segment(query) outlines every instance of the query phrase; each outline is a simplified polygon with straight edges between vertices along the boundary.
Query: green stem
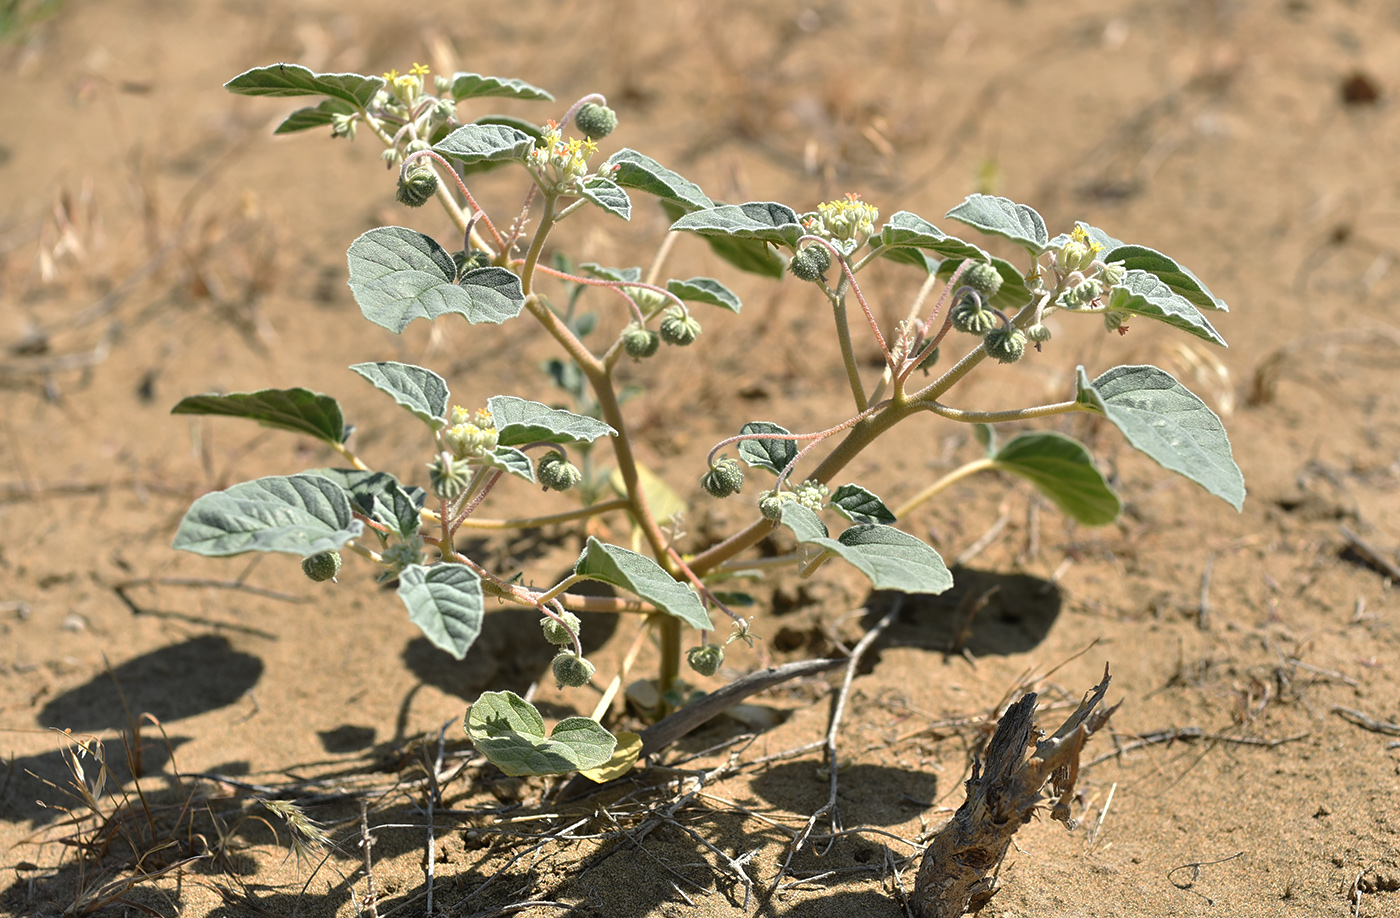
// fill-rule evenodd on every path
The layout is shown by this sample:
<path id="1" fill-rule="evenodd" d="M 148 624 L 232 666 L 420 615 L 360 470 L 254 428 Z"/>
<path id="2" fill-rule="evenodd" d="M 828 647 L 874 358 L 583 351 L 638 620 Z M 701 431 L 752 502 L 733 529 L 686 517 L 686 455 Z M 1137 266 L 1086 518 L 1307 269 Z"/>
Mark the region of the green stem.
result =
<path id="1" fill-rule="evenodd" d="M 629 502 L 625 497 L 611 500 L 565 512 L 545 516 L 503 519 L 493 519 L 469 518 L 461 524 L 462 528 L 490 530 L 498 530 L 535 528 L 587 518 L 616 510 L 624 510 L 629 508 Z"/>
<path id="2" fill-rule="evenodd" d="M 952 471 L 925 488 L 898 508 L 892 511 L 896 517 L 902 518 L 946 488 L 966 477 L 995 467 L 995 462 L 988 457 L 964 465 Z"/>
<path id="3" fill-rule="evenodd" d="M 520 276 L 523 290 L 527 297 L 532 293 L 534 271 L 542 252 L 545 241 L 555 222 L 555 207 L 557 200 L 557 195 L 545 194 L 540 222 L 524 260 Z"/>
<path id="4" fill-rule="evenodd" d="M 671 690 L 680 675 L 681 645 L 681 624 L 679 619 L 669 615 L 663 615 L 654 625 L 659 641 L 660 659 L 658 671 L 658 691 L 662 695 Z M 663 700 L 662 709 L 667 707 Z"/>
<path id="5" fill-rule="evenodd" d="M 859 413 L 865 411 L 869 406 L 860 377 L 859 368 L 854 352 L 850 331 L 846 307 L 846 293 L 850 287 L 844 272 L 831 299 L 836 330 L 847 377 Z"/>
<path id="6" fill-rule="evenodd" d="M 1064 402 L 1023 409 L 1013 409 L 981 412 L 956 409 L 931 401 L 920 402 L 923 408 L 942 417 L 965 423 L 980 423 L 987 424 L 1034 419 L 1079 411 L 1095 411 L 1089 406 L 1073 400 Z"/>

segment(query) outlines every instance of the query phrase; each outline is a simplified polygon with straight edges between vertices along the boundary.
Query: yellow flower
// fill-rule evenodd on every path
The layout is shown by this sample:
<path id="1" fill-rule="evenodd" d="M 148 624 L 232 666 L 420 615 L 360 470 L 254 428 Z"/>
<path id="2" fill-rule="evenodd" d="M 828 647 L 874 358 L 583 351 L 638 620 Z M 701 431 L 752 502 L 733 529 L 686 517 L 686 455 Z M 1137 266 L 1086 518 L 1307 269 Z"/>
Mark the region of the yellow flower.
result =
<path id="1" fill-rule="evenodd" d="M 399 73 L 395 68 L 390 71 L 382 74 L 383 78 L 389 83 L 393 83 L 398 77 Z"/>
<path id="2" fill-rule="evenodd" d="M 430 73 L 430 67 L 415 62 L 409 72 L 415 76 L 424 77 Z"/>

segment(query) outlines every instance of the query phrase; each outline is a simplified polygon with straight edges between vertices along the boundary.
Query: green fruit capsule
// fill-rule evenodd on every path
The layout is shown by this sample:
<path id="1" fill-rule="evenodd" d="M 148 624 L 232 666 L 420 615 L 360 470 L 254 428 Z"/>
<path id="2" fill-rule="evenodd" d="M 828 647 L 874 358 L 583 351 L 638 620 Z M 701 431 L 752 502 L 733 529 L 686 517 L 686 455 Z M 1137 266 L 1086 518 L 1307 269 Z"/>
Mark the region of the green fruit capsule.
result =
<path id="1" fill-rule="evenodd" d="M 595 103 L 587 103 L 579 108 L 574 117 L 574 124 L 586 137 L 596 140 L 607 136 L 617 127 L 618 121 L 616 113 L 609 107 Z"/>
<path id="2" fill-rule="evenodd" d="M 304 558 L 302 562 L 302 570 L 309 579 L 316 582 L 322 582 L 334 580 L 342 564 L 341 556 L 335 551 L 327 551 Z"/>
<path id="3" fill-rule="evenodd" d="M 660 339 L 669 345 L 680 346 L 687 346 L 694 342 L 701 331 L 701 325 L 694 317 L 678 307 L 673 306 L 668 310 L 659 327 Z"/>
<path id="4" fill-rule="evenodd" d="M 633 324 L 623 332 L 623 345 L 627 354 L 635 359 L 643 359 L 653 356 L 660 347 L 660 338 L 657 333 L 643 327 Z"/>
<path id="5" fill-rule="evenodd" d="M 575 466 L 559 450 L 552 450 L 540 458 L 536 467 L 536 478 L 545 490 L 566 491 L 573 489 L 581 482 L 583 477 L 581 471 Z"/>
<path id="6" fill-rule="evenodd" d="M 573 613 L 565 611 L 561 613 L 562 622 L 555 618 L 548 616 L 543 617 L 540 622 L 545 639 L 555 645 L 568 645 L 573 643 L 573 635 L 578 633 L 580 626 L 580 619 Z"/>
<path id="7" fill-rule="evenodd" d="M 823 278 L 831 263 L 830 253 L 825 246 L 818 243 L 811 243 L 799 251 L 790 262 L 788 267 L 792 274 L 801 280 L 813 282 Z"/>
<path id="8" fill-rule="evenodd" d="M 561 651 L 554 659 L 552 663 L 553 674 L 560 686 L 579 687 L 588 683 L 596 671 L 596 667 L 585 659 L 571 652 Z"/>
<path id="9" fill-rule="evenodd" d="M 713 643 L 708 643 L 690 649 L 687 654 L 687 661 L 692 670 L 703 676 L 713 676 L 721 666 L 724 658 L 724 651 L 721 646 Z"/>
<path id="10" fill-rule="evenodd" d="M 705 491 L 712 496 L 721 499 L 740 492 L 744 478 L 744 473 L 738 462 L 731 458 L 723 458 L 711 468 L 702 478 L 701 484 Z"/>
<path id="11" fill-rule="evenodd" d="M 963 274 L 961 278 L 961 284 L 973 288 L 987 301 L 996 295 L 1002 284 L 1003 278 L 994 265 L 984 262 L 975 262 Z"/>
<path id="12" fill-rule="evenodd" d="M 984 336 L 997 326 L 999 320 L 996 314 L 984 308 L 977 295 L 969 294 L 954 306 L 951 313 L 951 325 L 958 331 L 979 336 Z"/>
<path id="13" fill-rule="evenodd" d="M 438 190 L 438 178 L 435 171 L 428 164 L 415 162 L 400 177 L 395 198 L 401 203 L 411 207 L 420 207 L 432 198 Z"/>
<path id="14" fill-rule="evenodd" d="M 994 329 L 984 337 L 984 346 L 988 354 L 1002 364 L 1010 364 L 1019 361 L 1025 353 L 1027 342 L 1027 335 L 1019 329 L 1007 329 L 1003 327 Z"/>

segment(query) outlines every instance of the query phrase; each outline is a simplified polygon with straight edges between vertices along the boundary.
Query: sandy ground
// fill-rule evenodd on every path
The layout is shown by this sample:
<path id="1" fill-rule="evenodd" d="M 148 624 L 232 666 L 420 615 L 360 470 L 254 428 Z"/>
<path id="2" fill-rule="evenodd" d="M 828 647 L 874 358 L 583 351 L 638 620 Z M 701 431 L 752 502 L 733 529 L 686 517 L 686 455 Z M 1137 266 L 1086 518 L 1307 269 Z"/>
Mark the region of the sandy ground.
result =
<path id="1" fill-rule="evenodd" d="M 1055 717 L 1112 666 L 1113 733 L 1090 746 L 1072 833 L 1045 819 L 1024 828 L 989 912 L 1003 916 L 1400 915 L 1400 635 L 1391 578 L 1400 544 L 1400 271 L 1393 268 L 1400 211 L 1400 14 L 1392 2 L 893 2 L 872 17 L 857 3 L 509 4 L 502 10 L 429 2 L 398 10 L 357 0 L 297 4 L 72 0 L 0 45 L 7 85 L 0 149 L 0 427 L 0 912 L 11 914 L 351 915 L 424 914 L 428 877 L 425 765 L 441 754 L 447 780 L 433 817 L 434 912 L 467 916 L 530 901 L 565 903 L 579 915 L 902 915 L 916 844 L 962 801 L 962 782 L 1001 705 L 1033 687 Z M 1075 528 L 1013 480 L 972 478 L 902 523 L 954 560 L 1001 522 L 948 596 L 907 602 L 854 681 L 840 738 L 840 837 L 802 848 L 775 890 L 792 835 L 827 799 L 820 753 L 750 764 L 825 735 L 833 676 L 762 695 L 756 722 L 719 721 L 686 739 L 663 764 L 686 770 L 735 766 L 659 824 L 647 816 L 672 799 L 678 773 L 659 768 L 604 796 L 558 801 L 547 782 L 507 780 L 469 761 L 460 717 L 481 690 L 531 687 L 547 718 L 589 712 L 596 693 L 554 689 L 532 617 L 495 613 L 463 664 L 430 647 L 363 564 L 323 590 L 300 578 L 292 558 L 216 561 L 170 551 L 175 525 L 193 497 L 240 480 L 328 464 L 334 457 L 301 439 L 236 422 L 169 416 L 184 394 L 301 385 L 339 397 L 371 462 L 412 477 L 425 461 L 419 430 L 345 366 L 389 358 L 437 367 L 464 405 L 500 392 L 552 400 L 537 364 L 552 351 L 527 325 L 417 324 L 400 338 L 362 322 L 344 284 L 344 248 L 365 228 L 397 222 L 444 234 L 441 215 L 397 209 L 372 143 L 269 135 L 296 101 L 234 98 L 220 84 L 246 68 L 285 59 L 325 71 L 468 70 L 532 81 L 562 101 L 480 106 L 542 121 L 585 92 L 605 92 L 623 121 L 603 148 L 638 147 L 725 200 L 781 199 L 801 211 L 846 192 L 934 220 L 974 190 L 1032 203 L 1057 230 L 1079 218 L 1174 255 L 1233 307 L 1215 323 L 1232 345 L 1219 351 L 1140 321 L 1126 338 L 1067 326 L 1040 358 L 970 381 L 961 404 L 986 409 L 1070 392 L 1073 368 L 1151 362 L 1172 370 L 1224 417 L 1251 492 L 1241 515 L 1133 453 L 1114 430 L 1076 418 L 1058 428 L 1090 442 L 1128 504 L 1116 526 Z M 676 248 L 673 271 L 724 275 L 746 301 L 742 316 L 706 312 L 702 342 L 679 357 L 635 366 L 631 412 L 642 458 L 692 501 L 689 551 L 753 512 L 704 500 L 695 486 L 709 445 L 753 418 L 814 430 L 843 420 L 842 376 L 821 303 L 798 285 L 735 276 L 692 238 Z M 856 642 L 890 602 L 831 564 L 814 579 L 757 585 L 761 645 L 780 662 L 833 653 Z M 917 421 L 851 471 L 896 504 L 978 450 L 962 428 Z M 666 223 L 647 207 L 629 225 L 600 214 L 559 234 L 579 262 L 646 264 Z M 114 767 L 98 823 L 68 824 L 72 781 L 55 727 L 101 737 Z M 484 540 L 475 548 L 496 570 L 564 571 L 579 550 L 579 533 L 562 529 Z M 327 827 L 332 847 L 294 856 L 285 819 L 254 799 L 281 795 Z M 585 631 L 600 672 L 614 673 L 638 626 L 600 615 Z M 883 322 L 901 315 L 918 278 L 892 265 L 868 285 Z M 492 516 L 543 512 L 559 505 L 522 486 L 491 507 Z M 481 180 L 483 205 L 513 215 L 517 183 Z M 760 653 L 734 648 L 713 687 L 760 664 Z M 374 840 L 370 881 L 361 849 L 361 802 Z M 969 604 L 993 585 L 1002 589 L 964 625 Z M 750 892 L 722 857 L 743 859 Z M 557 916 L 557 903 L 516 912 Z"/>

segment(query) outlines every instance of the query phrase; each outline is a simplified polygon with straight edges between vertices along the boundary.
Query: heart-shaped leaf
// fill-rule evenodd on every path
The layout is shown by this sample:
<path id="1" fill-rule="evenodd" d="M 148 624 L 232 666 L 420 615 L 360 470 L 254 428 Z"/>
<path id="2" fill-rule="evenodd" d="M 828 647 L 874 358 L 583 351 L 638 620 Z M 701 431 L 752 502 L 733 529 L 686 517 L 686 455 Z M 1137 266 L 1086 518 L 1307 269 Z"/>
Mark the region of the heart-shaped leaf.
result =
<path id="1" fill-rule="evenodd" d="M 287 477 L 273 476 L 237 484 L 224 490 L 209 493 L 198 498 L 183 517 L 172 544 L 174 548 L 212 557 L 223 557 L 250 551 L 283 552 L 305 557 L 337 549 L 363 534 L 363 523 L 355 518 L 346 491 L 334 482 L 318 475 L 305 473 Z"/>
<path id="2" fill-rule="evenodd" d="M 879 243 L 887 247 L 909 247 L 931 251 L 944 258 L 973 259 L 985 261 L 989 256 L 983 250 L 962 240 L 944 233 L 932 224 L 911 212 L 901 211 L 893 215 L 882 229 L 878 239 Z"/>
<path id="3" fill-rule="evenodd" d="M 1003 237 L 1023 246 L 1033 255 L 1038 255 L 1046 250 L 1049 238 L 1043 218 L 1031 207 L 1011 201 L 1007 198 L 983 194 L 972 194 L 946 214 L 947 218 L 955 219 L 988 234 Z"/>
<path id="4" fill-rule="evenodd" d="M 630 220 L 632 206 L 630 198 L 620 186 L 605 178 L 595 176 L 587 179 L 580 188 L 579 195 L 603 209 L 625 220 Z"/>
<path id="5" fill-rule="evenodd" d="M 471 324 L 499 324 L 518 315 L 524 306 L 524 296 L 519 277 L 502 267 L 488 267 L 471 270 L 456 284 L 456 266 L 450 254 L 429 237 L 404 227 L 380 227 L 367 232 L 353 242 L 348 250 L 349 286 L 366 319 L 399 334 L 415 318 L 433 319 L 448 313 L 462 314 Z"/>
<path id="6" fill-rule="evenodd" d="M 709 235 L 703 237 L 711 250 L 720 258 L 743 271 L 775 279 L 782 278 L 786 267 L 786 259 L 780 256 L 772 245 L 762 241 Z M 669 219 L 674 222 L 688 212 L 684 206 L 673 201 L 663 199 L 659 203 Z"/>
<path id="7" fill-rule="evenodd" d="M 1208 406 L 1165 371 L 1150 365 L 1114 367 L 1090 383 L 1082 366 L 1077 368 L 1077 400 L 1101 413 L 1118 427 L 1130 444 L 1167 469 L 1181 474 L 1240 511 L 1246 494 L 1242 473 L 1235 461 L 1223 424 Z"/>
<path id="8" fill-rule="evenodd" d="M 666 201 L 672 201 L 688 209 L 707 208 L 714 207 L 713 203 L 698 186 L 663 166 L 654 159 L 629 148 L 623 148 L 612 154 L 599 171 L 609 176 L 614 183 L 625 188 L 632 188 L 652 194 Z"/>
<path id="9" fill-rule="evenodd" d="M 478 751 L 505 773 L 512 776 L 565 774 L 574 771 L 598 768 L 609 762 L 616 747 L 616 739 L 594 720 L 583 717 L 569 717 L 557 723 L 553 731 L 546 737 L 543 719 L 535 707 L 512 692 L 484 692 L 466 713 L 465 730 Z"/>
<path id="10" fill-rule="evenodd" d="M 872 492 L 856 484 L 846 484 L 839 487 L 830 497 L 830 505 L 847 518 L 858 523 L 876 523 L 888 525 L 895 522 L 896 518 L 880 498 Z"/>
<path id="11" fill-rule="evenodd" d="M 1189 300 L 1173 291 L 1171 287 L 1155 275 L 1139 269 L 1128 269 L 1120 283 L 1110 289 L 1108 308 L 1129 312 L 1158 320 L 1222 347 L 1227 346 L 1226 342 L 1206 318 Z"/>
<path id="12" fill-rule="evenodd" d="M 450 396 L 446 381 L 434 371 L 422 367 L 390 361 L 360 363 L 349 367 L 428 425 L 434 431 L 447 425 L 446 414 Z"/>
<path id="13" fill-rule="evenodd" d="M 382 78 L 349 73 L 316 73 L 301 65 L 281 63 L 246 71 L 224 85 L 232 93 L 254 96 L 288 97 L 310 95 L 324 95 L 343 100 L 360 109 L 365 108 L 378 90 L 386 85 Z"/>
<path id="14" fill-rule="evenodd" d="M 527 133 L 509 125 L 498 124 L 472 123 L 459 127 L 432 148 L 446 158 L 458 160 L 465 165 L 489 162 L 523 161 L 535 144 L 535 139 Z"/>
<path id="15" fill-rule="evenodd" d="M 1105 525 L 1114 521 L 1121 510 L 1121 502 L 1096 466 L 1087 448 L 1078 441 L 1055 432 L 1033 432 L 1018 435 L 996 451 L 992 458 L 995 467 L 1027 479 L 1062 511 L 1079 522 L 1092 526 Z"/>
<path id="16" fill-rule="evenodd" d="M 616 435 L 616 431 L 604 422 L 562 409 L 552 408 L 541 403 L 510 396 L 498 395 L 488 399 L 488 406 L 498 433 L 498 442 L 508 447 L 544 441 L 556 443 L 591 442 L 601 437 Z"/>
<path id="17" fill-rule="evenodd" d="M 738 449 L 739 456 L 752 467 L 764 468 L 778 475 L 794 459 L 799 451 L 796 440 L 767 436 L 762 439 L 746 439 L 739 442 Z M 763 421 L 748 422 L 741 428 L 740 435 L 758 434 L 769 435 L 790 435 L 790 431 L 774 423 Z"/>
<path id="18" fill-rule="evenodd" d="M 453 100 L 459 102 L 469 98 L 484 97 L 502 97 L 529 100 L 553 101 L 554 96 L 545 90 L 518 79 L 488 76 L 467 72 L 456 72 L 452 77 L 450 90 Z"/>
<path id="19" fill-rule="evenodd" d="M 208 394 L 185 397 L 170 412 L 177 415 L 211 415 L 252 419 L 263 426 L 305 434 L 335 445 L 341 444 L 349 436 L 340 407 L 334 398 L 302 388 L 270 389 L 250 393 Z"/>
<path id="20" fill-rule="evenodd" d="M 799 542 L 819 547 L 840 557 L 859 569 L 869 578 L 876 589 L 888 589 L 914 593 L 942 593 L 952 586 L 954 580 L 936 551 L 918 539 L 889 526 L 858 524 L 847 529 L 836 539 L 831 539 L 821 519 L 813 511 L 790 499 L 781 505 L 781 523 L 793 531 Z"/>
<path id="21" fill-rule="evenodd" d="M 1228 306 L 1211 292 L 1193 273 L 1164 254 L 1143 246 L 1129 245 L 1119 245 L 1103 253 L 1098 257 L 1105 262 L 1122 262 L 1125 268 L 1141 270 L 1153 274 L 1176 293 L 1201 308 L 1228 312 Z"/>
<path id="22" fill-rule="evenodd" d="M 675 580 L 651 558 L 599 540 L 591 535 L 583 552 L 574 567 L 575 574 L 625 589 L 658 607 L 661 611 L 676 617 L 692 627 L 703 630 L 713 630 L 713 624 L 698 596 L 691 588 Z"/>
<path id="23" fill-rule="evenodd" d="M 281 122 L 274 132 L 276 134 L 287 134 L 332 124 L 337 116 L 349 115 L 355 111 L 354 105 L 342 99 L 333 98 L 324 100 L 316 106 L 298 109 Z"/>
<path id="24" fill-rule="evenodd" d="M 408 609 L 410 619 L 434 645 L 461 661 L 480 633 L 484 615 L 484 598 L 478 575 L 464 564 L 444 563 L 431 566 L 409 565 L 399 573 L 398 595 Z"/>
<path id="25" fill-rule="evenodd" d="M 739 205 L 722 205 L 684 215 L 674 222 L 670 230 L 695 232 L 701 235 L 748 239 L 794 247 L 803 232 L 795 212 L 785 205 L 772 202 L 751 202 Z"/>
<path id="26" fill-rule="evenodd" d="M 326 469 L 309 470 L 302 474 L 317 475 L 335 482 L 346 491 L 353 508 L 368 517 L 386 526 L 405 539 L 418 533 L 421 523 L 421 513 L 427 494 L 422 488 L 402 485 L 394 476 L 386 472 L 350 469 Z"/>
<path id="27" fill-rule="evenodd" d="M 726 309 L 736 314 L 740 312 L 742 305 L 738 296 L 717 280 L 707 277 L 695 277 L 687 280 L 668 280 L 666 286 L 668 291 L 682 300 L 705 303 Z"/>

